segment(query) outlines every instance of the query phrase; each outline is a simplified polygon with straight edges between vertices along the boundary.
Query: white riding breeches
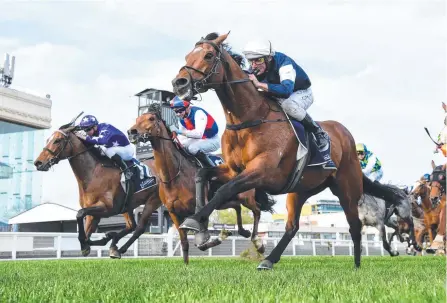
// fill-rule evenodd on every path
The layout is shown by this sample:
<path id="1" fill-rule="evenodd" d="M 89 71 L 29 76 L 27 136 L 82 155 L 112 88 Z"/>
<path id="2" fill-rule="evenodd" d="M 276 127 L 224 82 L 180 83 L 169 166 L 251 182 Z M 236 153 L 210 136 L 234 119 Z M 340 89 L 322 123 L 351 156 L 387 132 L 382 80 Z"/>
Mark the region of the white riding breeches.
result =
<path id="1" fill-rule="evenodd" d="M 125 161 L 133 160 L 135 152 L 133 146 L 130 144 L 126 146 L 122 146 L 110 147 L 108 148 L 104 146 L 99 147 L 104 153 L 107 157 L 111 158 L 116 154 L 117 154 Z"/>
<path id="2" fill-rule="evenodd" d="M 286 113 L 290 116 L 300 121 L 304 119 L 306 115 L 306 110 L 312 105 L 314 100 L 311 88 L 304 90 L 300 90 L 293 93 L 289 98 L 285 99 L 281 99 L 278 101 Z"/>
<path id="3" fill-rule="evenodd" d="M 368 174 L 365 175 L 371 180 L 374 181 L 379 181 L 381 180 L 383 176 L 383 172 L 381 168 L 380 170 L 372 172 Z"/>
<path id="4" fill-rule="evenodd" d="M 206 154 L 213 152 L 219 149 L 221 144 L 219 136 L 217 135 L 211 138 L 203 139 L 188 138 L 188 137 L 182 135 L 178 135 L 178 138 L 180 142 L 190 154 L 195 155 L 196 155 L 199 150 Z"/>

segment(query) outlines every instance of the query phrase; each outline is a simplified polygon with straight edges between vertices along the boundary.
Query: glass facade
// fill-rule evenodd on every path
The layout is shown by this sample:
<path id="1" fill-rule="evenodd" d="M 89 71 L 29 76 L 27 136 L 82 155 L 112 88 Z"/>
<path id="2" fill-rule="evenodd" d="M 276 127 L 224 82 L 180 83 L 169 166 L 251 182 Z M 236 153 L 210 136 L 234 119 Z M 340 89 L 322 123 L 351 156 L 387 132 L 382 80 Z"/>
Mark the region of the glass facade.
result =
<path id="1" fill-rule="evenodd" d="M 7 223 L 10 218 L 41 203 L 42 191 L 42 174 L 36 170 L 33 164 L 34 161 L 42 150 L 48 130 L 41 130 L 26 126 L 6 121 L 0 121 L 0 222 Z"/>
<path id="2" fill-rule="evenodd" d="M 338 201 L 334 200 L 318 200 L 316 204 L 312 205 L 312 214 L 323 214 L 328 213 L 343 212 L 343 210 L 341 206 Z"/>

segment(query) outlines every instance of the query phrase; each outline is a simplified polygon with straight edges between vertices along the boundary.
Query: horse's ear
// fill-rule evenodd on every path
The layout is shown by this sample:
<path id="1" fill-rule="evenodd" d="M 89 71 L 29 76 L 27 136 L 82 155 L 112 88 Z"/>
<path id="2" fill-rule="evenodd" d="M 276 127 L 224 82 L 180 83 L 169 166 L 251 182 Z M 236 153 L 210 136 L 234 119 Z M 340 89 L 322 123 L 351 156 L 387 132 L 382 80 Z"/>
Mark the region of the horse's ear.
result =
<path id="1" fill-rule="evenodd" d="M 447 105 L 443 102 L 442 101 L 442 106 L 445 112 L 447 113 Z"/>
<path id="2" fill-rule="evenodd" d="M 219 45 L 225 41 L 230 33 L 230 31 L 226 34 L 224 34 L 218 37 L 214 40 L 214 44 L 215 42 L 218 46 Z"/>
<path id="3" fill-rule="evenodd" d="M 433 169 L 437 168 L 436 167 L 436 165 L 434 161 L 432 159 L 431 164 Z"/>

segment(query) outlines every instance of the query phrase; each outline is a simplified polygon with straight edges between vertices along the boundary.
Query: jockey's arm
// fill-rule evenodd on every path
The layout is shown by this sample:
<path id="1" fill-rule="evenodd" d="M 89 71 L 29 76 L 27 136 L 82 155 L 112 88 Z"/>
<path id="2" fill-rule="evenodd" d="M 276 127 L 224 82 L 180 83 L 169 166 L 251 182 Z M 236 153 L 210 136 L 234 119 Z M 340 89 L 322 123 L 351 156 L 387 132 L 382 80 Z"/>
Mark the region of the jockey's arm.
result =
<path id="1" fill-rule="evenodd" d="M 279 74 L 281 83 L 279 84 L 275 84 L 269 83 L 267 84 L 268 88 L 268 92 L 278 97 L 283 98 L 288 98 L 293 92 L 296 76 L 296 72 L 292 64 L 286 64 L 281 66 L 279 70 Z"/>
<path id="2" fill-rule="evenodd" d="M 195 129 L 191 130 L 186 129 L 180 122 L 179 125 L 179 129 L 181 130 L 181 134 L 189 138 L 202 139 L 203 135 L 205 131 L 207 122 L 207 118 L 206 114 L 202 111 L 201 110 L 197 110 L 194 117 L 195 123 Z"/>
<path id="3" fill-rule="evenodd" d="M 377 157 L 373 154 L 372 153 L 368 160 L 368 162 L 366 166 L 363 170 L 363 173 L 367 174 L 371 173 L 371 172 L 375 165 L 377 160 Z"/>

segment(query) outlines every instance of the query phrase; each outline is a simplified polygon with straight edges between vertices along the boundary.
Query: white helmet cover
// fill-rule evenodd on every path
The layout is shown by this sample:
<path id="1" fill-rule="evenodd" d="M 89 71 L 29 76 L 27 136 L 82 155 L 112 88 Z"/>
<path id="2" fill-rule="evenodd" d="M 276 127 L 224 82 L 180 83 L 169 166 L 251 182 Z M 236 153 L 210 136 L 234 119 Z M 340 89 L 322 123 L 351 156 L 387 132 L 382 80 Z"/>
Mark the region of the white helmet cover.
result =
<path id="1" fill-rule="evenodd" d="M 271 42 L 267 40 L 268 41 L 251 41 L 247 43 L 243 51 L 242 52 L 247 59 L 249 60 L 267 56 L 274 56 L 275 52 L 272 47 Z"/>

